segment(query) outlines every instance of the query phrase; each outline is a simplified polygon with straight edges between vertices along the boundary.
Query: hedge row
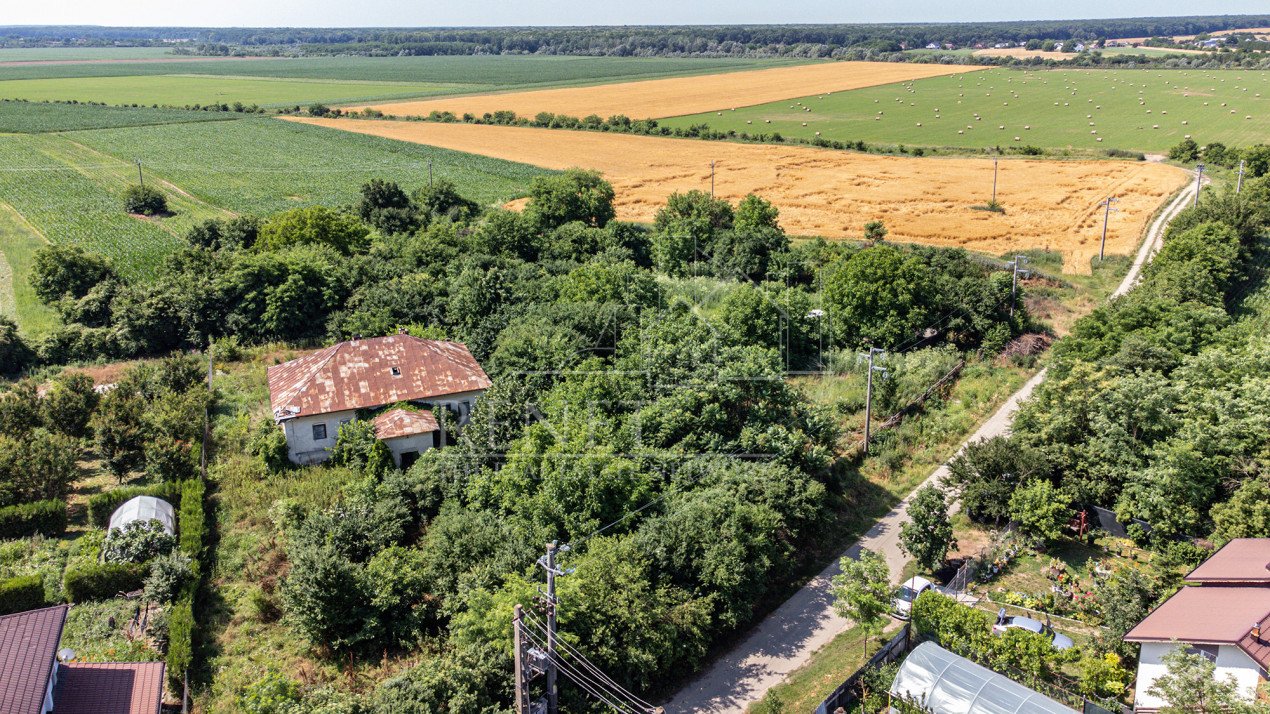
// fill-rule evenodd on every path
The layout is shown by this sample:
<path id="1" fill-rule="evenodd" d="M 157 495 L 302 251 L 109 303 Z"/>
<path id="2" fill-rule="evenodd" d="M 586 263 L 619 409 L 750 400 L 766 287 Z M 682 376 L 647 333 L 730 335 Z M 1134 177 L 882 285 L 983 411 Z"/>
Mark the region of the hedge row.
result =
<path id="1" fill-rule="evenodd" d="M 39 533 L 46 535 L 59 535 L 64 532 L 67 526 L 67 504 L 58 498 L 0 508 L 0 538 L 16 538 L 27 537 Z"/>
<path id="2" fill-rule="evenodd" d="M 175 504 L 179 500 L 182 490 L 182 482 L 165 482 L 159 484 L 144 486 L 116 488 L 90 497 L 87 505 L 89 521 L 95 526 L 103 528 L 108 526 L 110 517 L 119 506 L 137 496 L 153 496 Z"/>
<path id="3" fill-rule="evenodd" d="M 64 588 L 67 599 L 72 602 L 78 602 L 114 598 L 119 592 L 129 592 L 141 589 L 149 570 L 149 564 L 127 563 L 95 563 L 90 565 L 68 568 L 64 575 Z"/>
<path id="4" fill-rule="evenodd" d="M 199 479 L 192 479 L 184 482 L 181 493 L 178 522 L 180 550 L 193 559 L 193 575 L 169 609 L 168 632 L 169 639 L 166 663 L 170 689 L 175 692 L 182 692 L 182 678 L 193 662 L 193 640 L 195 627 L 194 606 L 200 583 L 202 568 L 202 558 L 206 544 L 205 483 Z"/>
<path id="5" fill-rule="evenodd" d="M 47 605 L 42 578 L 38 575 L 29 575 L 14 577 L 0 582 L 0 615 L 4 615 L 42 608 Z"/>

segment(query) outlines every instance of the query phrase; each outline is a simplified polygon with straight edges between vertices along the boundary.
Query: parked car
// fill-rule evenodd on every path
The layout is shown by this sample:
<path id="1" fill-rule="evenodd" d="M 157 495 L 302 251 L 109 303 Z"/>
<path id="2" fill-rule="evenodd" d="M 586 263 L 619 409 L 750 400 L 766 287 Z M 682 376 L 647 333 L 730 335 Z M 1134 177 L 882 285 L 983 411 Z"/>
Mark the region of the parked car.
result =
<path id="1" fill-rule="evenodd" d="M 1008 629 L 1021 629 L 1045 636 L 1051 642 L 1054 649 L 1060 651 L 1070 649 L 1074 644 L 1071 638 L 1055 631 L 1047 624 L 1032 618 L 1020 616 L 1010 616 L 1006 614 L 1005 608 L 1001 608 L 998 613 L 997 620 L 992 629 L 993 634 L 998 635 L 1005 633 Z"/>
<path id="2" fill-rule="evenodd" d="M 899 587 L 893 600 L 893 611 L 896 617 L 905 620 L 909 619 L 913 602 L 924 592 L 934 587 L 934 583 L 920 576 L 914 576 Z"/>

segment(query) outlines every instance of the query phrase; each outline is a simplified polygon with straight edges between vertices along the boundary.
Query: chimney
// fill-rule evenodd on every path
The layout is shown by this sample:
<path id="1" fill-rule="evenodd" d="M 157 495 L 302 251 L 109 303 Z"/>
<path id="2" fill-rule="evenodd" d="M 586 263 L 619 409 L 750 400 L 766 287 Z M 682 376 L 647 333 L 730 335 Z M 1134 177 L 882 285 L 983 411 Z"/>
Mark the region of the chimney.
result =
<path id="1" fill-rule="evenodd" d="M 1253 640 L 1259 643 L 1261 642 L 1261 624 L 1258 622 L 1254 624 L 1250 633 Z"/>

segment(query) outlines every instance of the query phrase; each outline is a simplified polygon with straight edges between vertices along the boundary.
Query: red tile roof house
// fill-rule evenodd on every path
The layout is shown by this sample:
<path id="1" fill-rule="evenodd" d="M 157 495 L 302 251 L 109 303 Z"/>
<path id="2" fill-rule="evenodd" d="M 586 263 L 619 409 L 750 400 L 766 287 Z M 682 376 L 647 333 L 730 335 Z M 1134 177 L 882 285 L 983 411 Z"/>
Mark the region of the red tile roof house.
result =
<path id="1" fill-rule="evenodd" d="M 274 418 L 286 434 L 291 462 L 310 465 L 327 459 L 341 426 L 363 413 L 403 402 L 430 409 L 446 406 L 456 414 L 459 427 L 467 423 L 477 399 L 493 384 L 464 344 L 454 342 L 422 339 L 403 334 L 345 341 L 268 369 L 268 384 Z M 408 466 L 423 452 L 444 442 L 444 436 L 434 414 L 397 408 L 374 417 L 377 436 L 388 445 L 398 466 Z"/>
<path id="2" fill-rule="evenodd" d="M 0 711 L 4 714 L 154 714 L 160 713 L 164 670 L 163 662 L 115 663 L 62 663 L 57 660 L 57 651 L 69 606 L 59 606 L 0 616 Z"/>
<path id="3" fill-rule="evenodd" d="M 1162 658 L 1176 645 L 1204 655 L 1215 663 L 1217 678 L 1234 677 L 1248 702 L 1255 700 L 1257 688 L 1270 670 L 1270 539 L 1234 539 L 1185 577 L 1188 584 L 1163 603 L 1125 636 L 1125 641 L 1141 644 L 1134 711 L 1148 714 L 1161 708 L 1165 702 L 1147 693 L 1153 683 L 1166 672 Z"/>

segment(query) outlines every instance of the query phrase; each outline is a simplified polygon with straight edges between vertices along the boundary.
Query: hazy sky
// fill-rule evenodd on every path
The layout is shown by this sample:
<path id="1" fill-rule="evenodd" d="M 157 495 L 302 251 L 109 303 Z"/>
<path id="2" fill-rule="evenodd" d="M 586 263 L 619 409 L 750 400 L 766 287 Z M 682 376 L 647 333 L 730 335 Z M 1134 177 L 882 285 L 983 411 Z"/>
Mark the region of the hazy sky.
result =
<path id="1" fill-rule="evenodd" d="M 297 26 L 318 27 L 677 24 L 909 22 L 1044 19 L 1262 13 L 1270 11 L 1266 0 L 983 0 L 439 0 L 45 0 L 0 0 L 0 24 L 84 24 L 126 26 Z"/>

